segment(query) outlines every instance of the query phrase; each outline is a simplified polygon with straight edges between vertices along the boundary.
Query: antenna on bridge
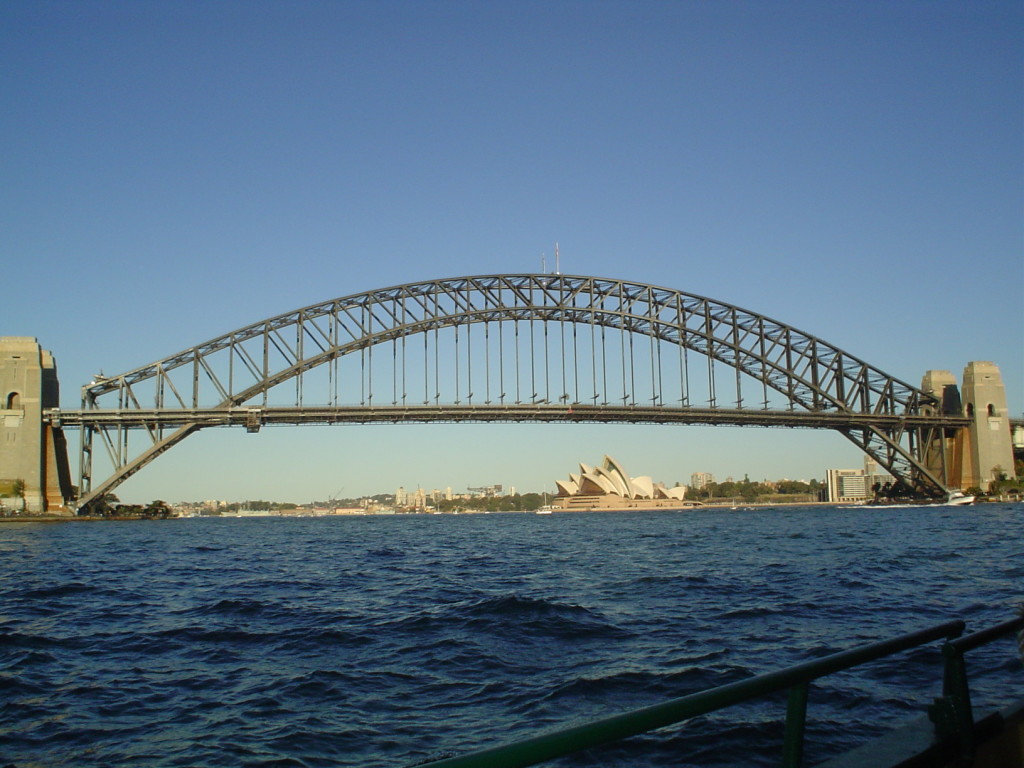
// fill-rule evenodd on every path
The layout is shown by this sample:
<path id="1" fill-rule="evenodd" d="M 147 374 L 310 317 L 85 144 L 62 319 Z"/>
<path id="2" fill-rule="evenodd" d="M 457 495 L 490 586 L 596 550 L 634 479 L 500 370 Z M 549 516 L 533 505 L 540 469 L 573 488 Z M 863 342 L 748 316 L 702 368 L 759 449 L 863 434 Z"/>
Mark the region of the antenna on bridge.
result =
<path id="1" fill-rule="evenodd" d="M 555 246 L 555 274 L 560 275 L 559 251 L 558 247 L 558 243 L 556 241 Z"/>
<path id="2" fill-rule="evenodd" d="M 546 254 L 542 253 L 541 258 L 541 268 L 542 266 L 541 272 L 542 274 L 546 274 Z"/>

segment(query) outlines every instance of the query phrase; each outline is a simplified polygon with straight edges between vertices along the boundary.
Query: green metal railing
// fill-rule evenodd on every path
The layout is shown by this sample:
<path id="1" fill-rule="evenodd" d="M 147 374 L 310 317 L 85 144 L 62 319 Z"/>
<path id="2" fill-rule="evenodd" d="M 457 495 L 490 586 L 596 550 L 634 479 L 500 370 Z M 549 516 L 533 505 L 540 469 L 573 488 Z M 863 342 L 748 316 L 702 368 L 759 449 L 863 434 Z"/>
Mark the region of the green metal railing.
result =
<path id="1" fill-rule="evenodd" d="M 929 710 L 929 716 L 935 724 L 938 738 L 951 738 L 959 745 L 961 764 L 970 764 L 976 750 L 974 713 L 972 708 L 964 654 L 968 651 L 979 647 L 1006 635 L 1024 630 L 1024 615 L 1017 618 L 948 642 L 943 647 L 945 662 L 942 697 L 937 699 Z"/>
<path id="2" fill-rule="evenodd" d="M 678 723 L 691 718 L 784 690 L 789 691 L 782 760 L 782 768 L 799 768 L 802 762 L 809 685 L 816 679 L 942 639 L 947 641 L 942 648 L 947 662 L 943 696 L 932 709 L 940 713 L 937 730 L 940 736 L 957 736 L 964 750 L 973 750 L 973 719 L 963 657 L 964 652 L 1024 626 L 1024 616 L 960 639 L 966 625 L 960 620 L 954 620 L 887 640 L 840 652 L 816 660 L 585 724 L 493 748 L 421 764 L 421 768 L 523 768 Z"/>

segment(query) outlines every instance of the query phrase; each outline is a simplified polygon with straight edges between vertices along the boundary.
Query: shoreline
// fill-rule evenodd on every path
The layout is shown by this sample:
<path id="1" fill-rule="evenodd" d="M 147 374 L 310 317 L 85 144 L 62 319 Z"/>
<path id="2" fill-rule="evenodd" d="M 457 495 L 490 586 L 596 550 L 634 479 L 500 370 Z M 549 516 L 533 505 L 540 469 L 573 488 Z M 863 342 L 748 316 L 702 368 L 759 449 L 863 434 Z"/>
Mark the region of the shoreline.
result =
<path id="1" fill-rule="evenodd" d="M 894 502 L 890 504 L 874 504 L 866 502 L 799 501 L 801 502 L 739 503 L 726 502 L 718 503 L 705 503 L 698 506 L 674 507 L 667 506 L 645 507 L 640 506 L 596 508 L 553 508 L 552 513 L 560 514 L 618 512 L 638 512 L 659 511 L 684 513 L 707 509 L 735 511 L 739 512 L 796 507 L 846 507 L 890 509 L 902 507 L 927 506 L 948 506 L 927 501 Z M 249 516 L 227 515 L 209 515 L 160 518 L 128 516 L 107 517 L 70 515 L 24 515 L 0 517 L 0 524 L 9 523 L 105 522 L 113 522 L 199 519 L 206 518 L 227 519 L 294 518 L 298 519 L 385 516 L 412 517 L 425 516 L 424 513 L 377 514 L 372 512 L 361 514 L 329 515 L 306 515 L 284 514 Z M 513 510 L 498 512 L 483 510 L 461 510 L 457 513 L 439 513 L 443 515 L 494 514 L 536 514 L 536 510 Z M 1019 503 L 1012 500 L 986 499 L 976 501 L 969 506 L 994 503 Z"/>
<path id="2" fill-rule="evenodd" d="M 788 507 L 803 507 L 824 506 L 835 507 L 858 506 L 871 506 L 854 502 L 835 502 L 806 501 L 804 502 L 735 504 L 727 502 L 688 507 L 623 507 L 566 509 L 554 508 L 552 512 L 559 514 L 617 512 L 636 512 L 659 511 L 682 513 L 707 509 L 743 511 Z M 110 517 L 67 515 L 24 515 L 18 516 L 0 517 L 0 524 L 11 523 L 103 522 L 149 522 L 159 519 L 130 516 L 116 516 Z M 220 519 L 257 519 L 266 517 L 306 519 L 311 517 L 326 518 L 381 516 L 416 517 L 425 515 L 421 513 L 379 515 L 373 512 L 359 515 L 263 515 L 257 516 L 213 515 L 160 518 L 168 520 L 177 520 L 211 518 Z M 460 510 L 457 514 L 535 514 L 536 510 L 514 510 L 502 512 L 491 512 L 484 510 Z M 444 515 L 451 515 L 456 513 L 440 513 Z"/>

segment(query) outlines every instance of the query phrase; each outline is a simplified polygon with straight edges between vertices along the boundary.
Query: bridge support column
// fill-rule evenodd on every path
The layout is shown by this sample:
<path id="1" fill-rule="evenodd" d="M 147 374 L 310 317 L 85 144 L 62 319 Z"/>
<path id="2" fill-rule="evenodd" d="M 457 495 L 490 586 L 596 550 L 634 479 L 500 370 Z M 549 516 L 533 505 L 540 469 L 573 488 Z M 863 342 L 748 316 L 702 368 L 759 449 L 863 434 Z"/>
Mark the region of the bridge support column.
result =
<path id="1" fill-rule="evenodd" d="M 935 428 L 922 438 L 923 457 L 925 466 L 945 483 L 947 488 L 958 489 L 962 487 L 963 459 L 965 445 L 963 429 L 948 429 Z M 929 370 L 923 376 L 921 389 L 936 398 L 939 402 L 938 408 L 924 407 L 925 415 L 934 415 L 930 412 L 935 409 L 939 414 L 961 416 L 962 406 L 959 388 L 952 372 L 944 370 Z"/>
<path id="2" fill-rule="evenodd" d="M 964 371 L 962 389 L 958 389 L 954 375 L 948 371 L 928 371 L 922 379 L 922 390 L 938 398 L 940 413 L 966 416 L 970 421 L 969 427 L 952 430 L 935 430 L 926 440 L 924 457 L 926 466 L 937 474 L 941 471 L 947 486 L 954 489 L 978 487 L 987 492 L 1000 473 L 1012 478 L 1014 474 L 1014 457 L 1005 390 L 998 367 L 992 362 L 969 362 Z"/>
<path id="3" fill-rule="evenodd" d="M 966 431 L 966 442 L 963 481 L 964 487 L 976 486 L 987 492 L 1003 472 L 1009 479 L 1015 476 L 1013 449 L 1005 389 L 998 366 L 991 362 L 975 360 L 965 367 L 963 377 L 963 388 L 964 414 L 972 421 Z"/>
<path id="4" fill-rule="evenodd" d="M 67 505 L 72 493 L 65 438 L 62 429 L 43 422 L 43 409 L 59 406 L 59 389 L 54 358 L 50 352 L 42 350 L 36 339 L 31 337 L 0 337 L 0 496 L 9 497 L 6 503 L 22 507 L 28 513 L 71 514 Z"/>

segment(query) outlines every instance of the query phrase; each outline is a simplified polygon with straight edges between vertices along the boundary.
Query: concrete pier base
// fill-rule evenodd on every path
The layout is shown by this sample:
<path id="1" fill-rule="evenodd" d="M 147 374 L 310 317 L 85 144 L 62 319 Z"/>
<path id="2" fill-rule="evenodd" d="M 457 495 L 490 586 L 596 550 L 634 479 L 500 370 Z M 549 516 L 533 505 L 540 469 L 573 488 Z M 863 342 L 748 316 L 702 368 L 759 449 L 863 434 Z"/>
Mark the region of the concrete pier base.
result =
<path id="1" fill-rule="evenodd" d="M 34 337 L 0 337 L 0 495 L 19 502 L 24 512 L 35 514 L 72 514 L 68 505 L 73 495 L 65 438 L 61 429 L 43 422 L 43 409 L 59 406 L 59 387 L 54 359 L 51 353 L 42 349 Z"/>

